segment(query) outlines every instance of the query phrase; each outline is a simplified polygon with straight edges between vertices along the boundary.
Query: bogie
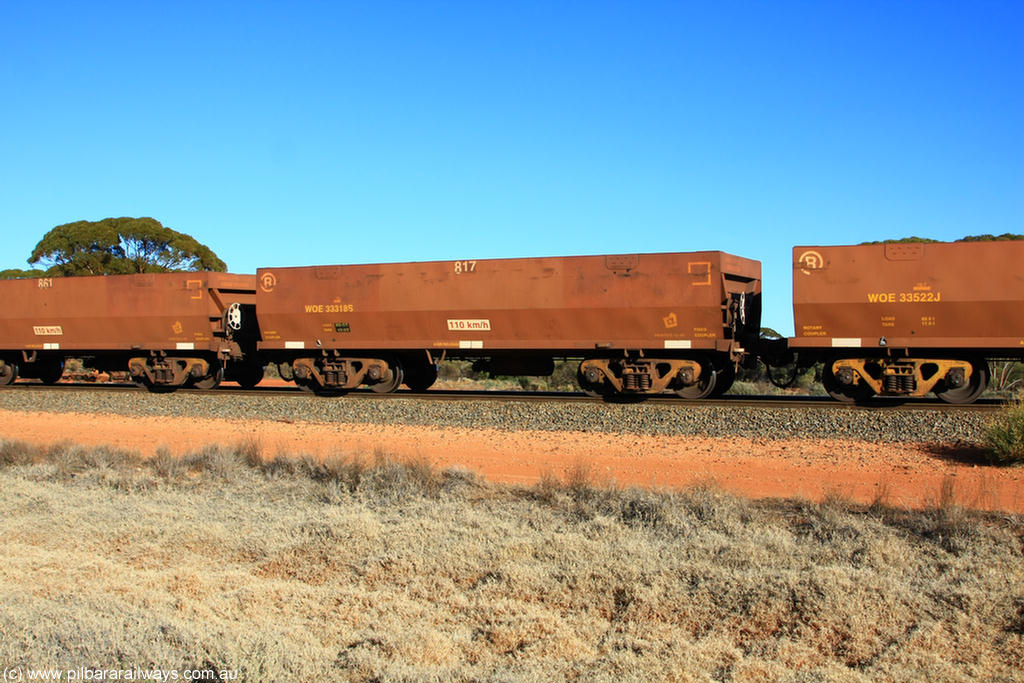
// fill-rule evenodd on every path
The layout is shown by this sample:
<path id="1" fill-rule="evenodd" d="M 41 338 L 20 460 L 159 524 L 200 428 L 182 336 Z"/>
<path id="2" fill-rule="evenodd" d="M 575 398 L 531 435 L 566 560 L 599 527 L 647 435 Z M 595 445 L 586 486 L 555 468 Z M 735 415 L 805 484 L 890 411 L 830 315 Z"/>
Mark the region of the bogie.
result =
<path id="1" fill-rule="evenodd" d="M 672 391 L 681 397 L 689 399 L 706 398 L 714 392 L 716 373 L 711 358 L 689 359 L 665 359 L 636 357 L 607 359 L 595 358 L 582 361 L 576 377 L 582 390 L 590 396 L 609 398 L 620 398 L 630 396 L 646 396 Z"/>
<path id="2" fill-rule="evenodd" d="M 970 403 L 977 399 L 988 385 L 989 369 L 985 359 L 856 357 L 841 357 L 826 360 L 822 380 L 825 389 L 834 399 L 846 402 L 864 401 L 874 396 L 893 397 L 924 397 L 931 392 L 947 403 Z"/>

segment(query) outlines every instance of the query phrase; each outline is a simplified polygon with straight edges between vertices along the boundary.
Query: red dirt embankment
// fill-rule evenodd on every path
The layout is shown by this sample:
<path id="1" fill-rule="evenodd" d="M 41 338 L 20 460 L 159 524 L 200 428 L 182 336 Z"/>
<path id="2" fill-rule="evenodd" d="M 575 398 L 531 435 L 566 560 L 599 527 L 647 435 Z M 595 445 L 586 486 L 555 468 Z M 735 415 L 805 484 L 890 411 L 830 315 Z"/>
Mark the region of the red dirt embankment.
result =
<path id="1" fill-rule="evenodd" d="M 973 508 L 1024 512 L 1024 468 L 1005 469 L 974 465 L 958 454 L 923 445 L 870 444 L 856 441 L 822 440 L 767 441 L 738 438 L 673 437 L 572 432 L 534 432 L 320 423 L 182 418 L 125 417 L 120 415 L 66 414 L 0 411 L 0 437 L 44 444 L 67 440 L 86 445 L 106 444 L 151 455 L 162 446 L 179 455 L 216 443 L 232 446 L 256 438 L 266 455 L 307 453 L 316 456 L 383 453 L 395 459 L 423 459 L 438 467 L 464 467 L 496 482 L 533 483 L 546 474 L 563 478 L 571 471 L 587 471 L 594 483 L 669 489 L 707 482 L 741 495 L 755 497 L 801 497 L 817 501 L 832 494 L 866 504 L 877 500 L 896 506 L 921 507 L 940 503 L 942 488 L 952 489 L 956 502 Z"/>

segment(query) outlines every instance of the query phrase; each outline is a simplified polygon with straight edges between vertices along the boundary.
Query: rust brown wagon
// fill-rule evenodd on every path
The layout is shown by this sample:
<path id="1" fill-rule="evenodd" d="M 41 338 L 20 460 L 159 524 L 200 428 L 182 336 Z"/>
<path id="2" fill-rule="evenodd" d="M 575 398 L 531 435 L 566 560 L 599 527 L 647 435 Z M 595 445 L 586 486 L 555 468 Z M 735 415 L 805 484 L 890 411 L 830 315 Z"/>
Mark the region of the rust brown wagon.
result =
<path id="1" fill-rule="evenodd" d="M 257 305 L 262 333 L 261 351 L 279 364 L 283 375 L 318 392 L 345 391 L 365 384 L 380 392 L 393 391 L 404 383 L 414 390 L 426 390 L 436 379 L 437 361 L 445 357 L 471 359 L 495 374 L 551 374 L 555 358 L 580 359 L 579 381 L 585 390 L 598 394 L 639 394 L 674 391 L 685 397 L 703 397 L 729 388 L 737 360 L 745 356 L 747 343 L 756 339 L 760 323 L 760 263 L 720 252 L 679 253 L 449 261 L 389 264 L 268 268 L 258 270 Z"/>
<path id="2" fill-rule="evenodd" d="M 838 400 L 852 401 L 873 396 L 922 396 L 931 392 L 949 403 L 973 402 L 985 390 L 990 376 L 986 358 L 1024 358 L 1024 241 L 942 243 L 896 243 L 849 246 L 806 246 L 793 249 L 793 304 L 796 336 L 788 341 L 791 351 L 824 361 L 823 382 L 827 391 Z"/>
<path id="3" fill-rule="evenodd" d="M 67 357 L 86 357 L 100 371 L 128 370 L 136 381 L 154 390 L 174 388 L 188 383 L 205 389 L 215 386 L 224 376 L 252 386 L 262 377 L 262 366 L 254 361 L 258 330 L 255 318 L 255 276 L 205 272 L 40 278 L 0 281 L 0 384 L 9 384 L 18 377 L 37 378 L 49 383 L 58 381 Z"/>

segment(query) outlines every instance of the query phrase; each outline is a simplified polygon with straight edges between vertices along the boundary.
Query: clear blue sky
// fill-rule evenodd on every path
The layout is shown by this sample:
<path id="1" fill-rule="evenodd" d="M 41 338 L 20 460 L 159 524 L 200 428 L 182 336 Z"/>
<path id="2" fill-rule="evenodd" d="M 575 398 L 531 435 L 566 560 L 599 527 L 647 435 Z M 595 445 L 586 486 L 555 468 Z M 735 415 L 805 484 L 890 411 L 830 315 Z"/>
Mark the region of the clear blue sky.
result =
<path id="1" fill-rule="evenodd" d="M 43 233 L 62 222 L 116 216 L 151 216 L 208 244 L 235 272 L 253 272 L 257 266 L 718 249 L 762 260 L 766 300 L 764 324 L 791 334 L 791 246 L 842 243 L 915 235 L 949 240 L 976 233 L 1024 232 L 1024 1 L 872 2 L 525 2 L 60 2 L 0 1 L 0 267 L 21 267 Z"/>

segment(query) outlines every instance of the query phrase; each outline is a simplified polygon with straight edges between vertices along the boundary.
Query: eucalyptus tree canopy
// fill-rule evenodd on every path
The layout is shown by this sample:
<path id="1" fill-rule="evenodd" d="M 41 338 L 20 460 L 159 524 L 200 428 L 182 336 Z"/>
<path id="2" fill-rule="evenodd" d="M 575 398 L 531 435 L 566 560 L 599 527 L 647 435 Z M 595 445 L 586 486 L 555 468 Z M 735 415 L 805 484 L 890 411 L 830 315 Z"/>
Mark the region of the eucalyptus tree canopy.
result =
<path id="1" fill-rule="evenodd" d="M 32 278 L 46 277 L 49 275 L 43 270 L 33 269 L 29 270 L 17 269 L 5 269 L 0 271 L 0 279 L 9 279 Z"/>
<path id="2" fill-rule="evenodd" d="M 969 235 L 954 241 L 961 242 L 1002 241 L 1015 241 L 1024 240 L 1024 235 L 1005 233 L 997 236 L 991 234 Z M 938 243 L 942 240 L 912 236 L 903 238 L 866 242 L 860 243 L 866 245 L 897 243 Z"/>
<path id="3" fill-rule="evenodd" d="M 37 244 L 28 261 L 31 265 L 44 267 L 48 276 L 148 273 L 175 271 L 226 271 L 226 265 L 213 251 L 190 236 L 165 227 L 157 220 L 147 217 L 137 218 L 105 218 L 100 221 L 78 221 L 53 227 Z M 38 271 L 22 271 L 29 275 Z"/>

